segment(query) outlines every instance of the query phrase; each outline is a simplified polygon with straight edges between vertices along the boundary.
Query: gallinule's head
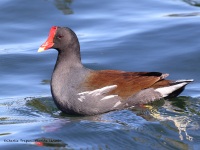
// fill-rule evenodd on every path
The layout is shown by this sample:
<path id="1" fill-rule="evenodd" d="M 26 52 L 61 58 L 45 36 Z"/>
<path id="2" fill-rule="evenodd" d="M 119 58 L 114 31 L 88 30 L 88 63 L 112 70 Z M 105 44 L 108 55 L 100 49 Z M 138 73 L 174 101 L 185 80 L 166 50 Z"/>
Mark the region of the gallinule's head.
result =
<path id="1" fill-rule="evenodd" d="M 77 36 L 76 35 L 72 30 L 66 27 L 62 27 L 54 26 L 50 29 L 49 35 L 46 41 L 46 42 L 43 43 L 38 50 L 38 52 L 43 52 L 41 51 L 47 50 L 53 48 L 57 50 L 62 53 L 62 52 L 67 51 L 73 50 L 74 51 L 78 51 L 79 54 L 80 48 Z"/>

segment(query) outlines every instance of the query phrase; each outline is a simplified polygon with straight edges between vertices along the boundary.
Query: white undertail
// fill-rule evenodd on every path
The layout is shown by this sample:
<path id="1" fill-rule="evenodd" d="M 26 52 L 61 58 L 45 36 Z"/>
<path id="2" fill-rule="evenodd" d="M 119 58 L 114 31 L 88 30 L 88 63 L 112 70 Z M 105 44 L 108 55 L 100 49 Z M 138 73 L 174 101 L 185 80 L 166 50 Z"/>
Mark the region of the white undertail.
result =
<path id="1" fill-rule="evenodd" d="M 178 80 L 174 83 L 178 83 L 177 84 L 165 87 L 155 89 L 155 91 L 160 93 L 162 96 L 163 97 L 167 97 L 168 95 L 181 88 L 188 84 L 188 83 L 193 81 L 193 79 L 189 79 L 191 80 Z"/>

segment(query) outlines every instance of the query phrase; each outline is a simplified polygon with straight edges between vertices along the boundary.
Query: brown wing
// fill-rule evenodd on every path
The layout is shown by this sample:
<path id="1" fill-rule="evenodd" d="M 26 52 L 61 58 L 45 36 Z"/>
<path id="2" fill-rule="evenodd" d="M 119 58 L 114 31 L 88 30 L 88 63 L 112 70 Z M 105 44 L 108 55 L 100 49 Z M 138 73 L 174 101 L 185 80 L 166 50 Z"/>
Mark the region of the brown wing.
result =
<path id="1" fill-rule="evenodd" d="M 113 85 L 117 85 L 116 89 L 110 92 L 110 94 L 114 94 L 118 95 L 123 99 L 125 99 L 134 94 L 144 89 L 151 87 L 156 88 L 154 87 L 159 87 L 169 85 L 170 81 L 162 79 L 169 75 L 168 74 L 164 74 L 157 72 L 129 72 L 110 70 L 105 70 L 101 71 L 97 71 L 91 72 L 90 76 L 87 79 L 84 85 L 89 90 L 93 90 L 101 88 L 106 86 Z"/>

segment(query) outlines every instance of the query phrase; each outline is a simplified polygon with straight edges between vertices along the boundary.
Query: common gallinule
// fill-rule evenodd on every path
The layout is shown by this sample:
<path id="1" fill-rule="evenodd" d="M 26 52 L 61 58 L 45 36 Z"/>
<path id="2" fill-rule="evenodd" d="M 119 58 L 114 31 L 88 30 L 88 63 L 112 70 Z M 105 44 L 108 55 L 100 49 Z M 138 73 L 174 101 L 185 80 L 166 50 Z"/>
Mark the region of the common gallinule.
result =
<path id="1" fill-rule="evenodd" d="M 50 30 L 49 36 L 45 43 L 41 45 L 37 52 L 39 52 L 53 48 L 58 51 L 58 55 L 54 70 L 52 75 L 51 84 L 51 92 L 56 105 L 62 111 L 68 114 L 91 115 L 99 114 L 115 110 L 123 109 L 135 106 L 141 104 L 146 104 L 154 101 L 163 98 L 175 97 L 181 93 L 186 85 L 194 80 L 176 80 L 178 81 L 164 80 L 169 74 L 163 74 L 159 72 L 127 72 L 115 70 L 92 70 L 84 67 L 81 62 L 80 47 L 78 39 L 75 33 L 71 29 L 64 27 L 53 26 Z"/>

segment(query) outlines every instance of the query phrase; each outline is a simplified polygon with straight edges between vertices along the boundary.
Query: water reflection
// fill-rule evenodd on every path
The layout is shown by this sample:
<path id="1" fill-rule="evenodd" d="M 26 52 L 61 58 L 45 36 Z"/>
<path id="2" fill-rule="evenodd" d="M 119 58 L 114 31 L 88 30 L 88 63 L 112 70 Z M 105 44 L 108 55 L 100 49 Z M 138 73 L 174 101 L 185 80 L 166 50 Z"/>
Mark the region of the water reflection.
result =
<path id="1" fill-rule="evenodd" d="M 178 130 L 178 132 L 180 140 L 184 140 L 184 134 L 186 138 L 186 139 L 190 141 L 194 140 L 193 139 L 193 137 L 187 133 L 187 131 L 190 127 L 190 130 L 195 130 L 199 129 L 199 124 L 192 119 L 191 115 L 187 114 L 190 113 L 185 110 L 188 110 L 187 105 L 184 100 L 184 96 L 183 98 L 180 97 L 173 101 L 162 101 L 165 103 L 162 105 L 162 109 L 164 108 L 164 110 L 160 110 L 159 111 L 160 105 L 157 104 L 159 103 L 152 105 L 145 105 L 143 112 L 147 112 L 145 114 L 140 112 L 137 115 L 141 116 L 147 120 L 150 121 L 154 121 L 159 120 L 164 125 L 171 130 L 172 130 L 170 126 L 170 122 L 167 121 L 172 121 Z M 193 112 L 191 113 L 194 113 L 194 109 Z"/>
<path id="2" fill-rule="evenodd" d="M 54 115 L 55 112 L 55 115 L 58 111 L 58 110 L 54 103 L 53 99 L 50 97 L 45 97 L 37 98 L 31 97 L 33 98 L 29 98 L 27 99 L 26 97 L 26 106 L 31 107 L 42 113 L 46 113 L 49 114 Z"/>
<path id="3" fill-rule="evenodd" d="M 168 116 L 160 113 L 159 111 L 155 110 L 154 110 L 152 114 L 151 112 L 151 116 L 159 120 L 160 121 L 165 121 L 167 125 L 167 121 L 171 121 L 175 123 L 173 124 L 177 127 L 179 134 L 180 141 L 181 140 L 183 140 L 183 135 L 185 132 L 186 138 L 186 139 L 192 141 L 193 139 L 193 137 L 189 135 L 188 135 L 187 131 L 187 127 L 191 124 L 188 124 L 192 122 L 192 120 L 187 116 Z"/>
<path id="4" fill-rule="evenodd" d="M 195 6 L 200 7 L 200 1 L 198 0 L 182 0 L 185 2 L 193 6 Z"/>
<path id="5" fill-rule="evenodd" d="M 73 14 L 73 12 L 71 8 L 70 7 L 70 6 L 73 1 L 74 0 L 55 0 L 55 2 L 54 3 L 57 8 L 63 12 L 63 14 L 68 15 L 69 14 Z"/>
<path id="6" fill-rule="evenodd" d="M 44 85 L 49 85 L 50 84 L 50 80 L 45 80 L 45 79 L 41 81 L 41 84 Z"/>
<path id="7" fill-rule="evenodd" d="M 36 134 L 35 140 L 38 136 L 47 138 L 47 140 L 31 143 L 37 146 L 64 148 L 68 148 L 68 145 L 72 145 L 77 142 L 79 144 L 83 146 L 85 142 L 92 138 L 91 143 L 95 143 L 94 146 L 105 147 L 103 135 L 106 136 L 121 136 L 127 140 L 131 135 L 133 138 L 133 142 L 140 143 L 148 142 L 152 145 L 158 144 L 163 139 L 169 143 L 167 144 L 175 144 L 175 147 L 186 145 L 184 140 L 195 141 L 195 136 L 188 131 L 199 129 L 199 124 L 194 120 L 200 116 L 199 111 L 200 102 L 198 98 L 183 97 L 179 97 L 170 101 L 163 101 L 165 100 L 158 101 L 152 104 L 133 108 L 132 111 L 125 110 L 107 113 L 102 115 L 82 117 L 78 116 L 70 116 L 60 112 L 55 105 L 51 97 L 36 98 L 32 97 L 28 97 L 17 101 L 4 101 L 0 106 L 3 111 L 7 110 L 7 115 L 5 116 L 1 116 L 0 120 L 2 124 L 9 124 L 33 123 L 38 124 L 36 123 L 42 122 L 37 126 L 37 130 L 42 131 L 42 134 Z M 11 134 L 17 129 L 1 132 L 2 138 Z M 157 141 L 149 140 L 145 137 L 155 138 Z M 6 116 L 12 119 L 12 123 L 7 121 Z M 90 147 L 87 143 L 85 146 Z M 166 136 L 163 132 L 167 132 Z M 178 139 L 175 139 L 176 135 Z M 121 141 L 122 144 L 125 141 Z M 111 145 L 107 145 L 108 148 Z M 77 139 L 77 134 L 79 138 Z"/>
<path id="8" fill-rule="evenodd" d="M 172 121 L 178 130 L 180 140 L 184 140 L 184 135 L 188 141 L 192 141 L 193 137 L 187 133 L 187 129 L 194 130 L 199 129 L 199 124 L 193 120 L 192 116 L 194 116 L 194 114 L 198 114 L 198 111 L 191 107 L 194 105 L 192 104 L 185 103 L 191 100 L 187 97 L 177 97 L 179 98 L 172 99 L 172 101 L 161 100 L 156 102 L 151 105 L 145 105 L 141 107 L 136 107 L 132 108 L 133 114 L 129 115 L 125 118 L 122 117 L 123 112 L 114 112 L 102 115 L 82 117 L 72 117 L 68 115 L 61 113 L 56 107 L 53 102 L 52 98 L 35 98 L 27 102 L 26 106 L 27 105 L 35 108 L 41 112 L 47 113 L 54 117 L 59 119 L 54 120 L 52 124 L 46 125 L 41 128 L 45 132 L 52 132 L 56 131 L 72 121 L 79 121 L 86 120 L 94 122 L 115 122 L 123 126 L 128 126 L 127 125 L 135 128 L 140 128 L 144 122 L 140 119 L 136 119 L 134 114 L 143 118 L 148 121 L 158 121 L 171 131 L 170 122 Z M 199 104 L 195 104 L 195 106 L 197 105 Z"/>
<path id="9" fill-rule="evenodd" d="M 22 118 L 26 118 L 27 114 L 31 113 L 36 115 L 36 121 L 47 120 L 49 121 L 41 124 L 40 129 L 43 132 L 42 137 L 56 139 L 61 139 L 57 142 L 45 142 L 49 140 L 39 142 L 35 142 L 34 145 L 38 146 L 62 148 L 66 148 L 70 145 L 77 142 L 81 145 L 89 139 L 93 138 L 92 143 L 96 143 L 100 148 L 101 146 L 106 147 L 102 144 L 104 141 L 101 135 L 107 136 L 122 135 L 126 138 L 130 135 L 134 137 L 133 143 L 134 142 L 140 143 L 140 141 L 147 142 L 151 143 L 153 145 L 158 143 L 153 140 L 148 142 L 147 136 L 157 139 L 155 140 L 161 141 L 160 136 L 168 142 L 168 143 L 175 144 L 175 147 L 188 145 L 183 142 L 179 141 L 179 139 L 183 141 L 186 140 L 192 141 L 194 137 L 187 131 L 195 130 L 199 129 L 199 125 L 194 120 L 194 114 L 198 115 L 199 107 L 198 99 L 193 99 L 186 97 L 179 97 L 170 101 L 163 101 L 165 100 L 158 101 L 152 104 L 134 108 L 130 111 L 125 110 L 107 113 L 102 115 L 82 117 L 78 116 L 71 116 L 61 113 L 56 107 L 51 97 L 44 97 L 42 98 L 26 98 L 26 107 L 30 108 L 32 109 L 26 109 L 26 113 L 23 113 L 24 117 Z M 163 134 L 160 130 L 169 130 L 165 132 L 169 135 Z M 21 112 L 22 107 L 18 107 L 18 112 Z M 77 134 L 79 136 L 78 141 L 76 138 Z M 178 135 L 176 140 L 174 135 Z M 86 147 L 90 147 L 90 146 L 86 144 Z M 156 122 L 156 125 L 153 123 Z"/>
<path id="10" fill-rule="evenodd" d="M 62 140 L 58 139 L 48 138 L 42 137 L 44 138 L 39 138 L 34 140 L 34 144 L 38 146 L 54 147 L 58 148 L 67 149 L 69 148 L 67 144 L 65 144 Z"/>
<path id="11" fill-rule="evenodd" d="M 174 14 L 170 14 L 166 16 L 170 17 L 187 17 L 200 16 L 200 12 L 193 12 L 191 13 L 184 13 Z"/>

